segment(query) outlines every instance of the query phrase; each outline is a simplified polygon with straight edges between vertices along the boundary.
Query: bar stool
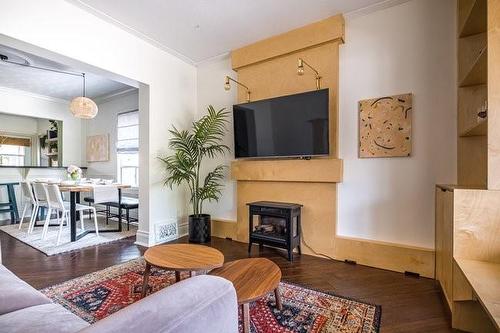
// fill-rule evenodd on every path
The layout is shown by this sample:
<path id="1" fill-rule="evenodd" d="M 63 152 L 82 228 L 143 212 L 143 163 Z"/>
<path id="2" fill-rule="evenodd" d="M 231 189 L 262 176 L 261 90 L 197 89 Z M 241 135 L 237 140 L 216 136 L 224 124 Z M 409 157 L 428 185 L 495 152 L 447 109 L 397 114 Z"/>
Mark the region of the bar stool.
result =
<path id="1" fill-rule="evenodd" d="M 11 224 L 15 224 L 19 219 L 19 217 L 16 199 L 14 186 L 20 184 L 17 182 L 10 182 L 8 183 L 0 183 L 0 186 L 6 186 L 7 190 L 8 198 L 8 202 L 6 202 L 0 203 L 0 208 L 0 213 L 9 212 L 11 217 Z M 8 207 L 6 208 L 1 209 L 3 207 Z"/>

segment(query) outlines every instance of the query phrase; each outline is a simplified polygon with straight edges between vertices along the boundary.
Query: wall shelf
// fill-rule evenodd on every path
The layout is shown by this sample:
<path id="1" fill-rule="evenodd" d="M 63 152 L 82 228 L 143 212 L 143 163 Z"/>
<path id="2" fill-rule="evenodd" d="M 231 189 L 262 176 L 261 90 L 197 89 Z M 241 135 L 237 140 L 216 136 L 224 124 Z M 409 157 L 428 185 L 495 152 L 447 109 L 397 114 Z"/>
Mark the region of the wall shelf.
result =
<path id="1" fill-rule="evenodd" d="M 487 49 L 485 46 L 480 52 L 480 54 L 474 60 L 471 65 L 469 70 L 465 72 L 460 82 L 459 87 L 465 87 L 477 85 L 483 85 L 487 83 Z"/>
<path id="2" fill-rule="evenodd" d="M 478 112 L 484 107 L 488 97 L 487 86 L 485 85 L 480 85 L 478 86 L 473 86 L 461 88 L 458 89 L 458 131 L 459 135 L 462 135 L 478 125 Z"/>
<path id="3" fill-rule="evenodd" d="M 463 137 L 476 136 L 486 136 L 487 134 L 488 126 L 488 122 L 486 118 L 478 123 L 462 132 L 459 132 L 459 136 Z"/>
<path id="4" fill-rule="evenodd" d="M 480 33 L 485 32 L 487 28 L 487 18 L 486 14 L 487 10 L 487 0 L 460 0 L 459 21 L 459 37 L 465 37 Z"/>

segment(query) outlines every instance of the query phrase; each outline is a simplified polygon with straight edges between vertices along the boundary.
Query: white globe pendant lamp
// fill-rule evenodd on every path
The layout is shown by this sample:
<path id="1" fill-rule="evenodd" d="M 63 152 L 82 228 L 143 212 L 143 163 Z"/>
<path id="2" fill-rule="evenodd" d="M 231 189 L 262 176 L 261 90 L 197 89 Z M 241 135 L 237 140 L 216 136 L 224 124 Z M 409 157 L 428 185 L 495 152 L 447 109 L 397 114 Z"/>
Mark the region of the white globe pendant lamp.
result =
<path id="1" fill-rule="evenodd" d="M 95 102 L 89 98 L 86 97 L 86 90 L 85 73 L 82 73 L 83 79 L 83 92 L 82 96 L 77 97 L 72 100 L 70 104 L 70 110 L 75 117 L 83 119 L 91 119 L 97 116 L 98 108 Z"/>

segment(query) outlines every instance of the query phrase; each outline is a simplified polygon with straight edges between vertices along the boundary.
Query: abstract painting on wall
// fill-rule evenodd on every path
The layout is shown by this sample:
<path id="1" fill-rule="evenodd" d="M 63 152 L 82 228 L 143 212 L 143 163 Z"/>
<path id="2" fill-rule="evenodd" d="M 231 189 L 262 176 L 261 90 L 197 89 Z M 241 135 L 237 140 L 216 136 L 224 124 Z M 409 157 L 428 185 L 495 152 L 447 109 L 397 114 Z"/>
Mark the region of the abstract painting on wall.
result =
<path id="1" fill-rule="evenodd" d="M 412 147 L 411 128 L 412 98 L 412 94 L 404 94 L 364 100 L 359 102 L 359 158 L 366 158 L 391 157 L 405 157 L 410 156 Z"/>
<path id="2" fill-rule="evenodd" d="M 98 162 L 109 161 L 109 137 L 108 133 L 103 135 L 96 135 L 87 137 L 86 150 L 86 156 L 87 162 Z"/>

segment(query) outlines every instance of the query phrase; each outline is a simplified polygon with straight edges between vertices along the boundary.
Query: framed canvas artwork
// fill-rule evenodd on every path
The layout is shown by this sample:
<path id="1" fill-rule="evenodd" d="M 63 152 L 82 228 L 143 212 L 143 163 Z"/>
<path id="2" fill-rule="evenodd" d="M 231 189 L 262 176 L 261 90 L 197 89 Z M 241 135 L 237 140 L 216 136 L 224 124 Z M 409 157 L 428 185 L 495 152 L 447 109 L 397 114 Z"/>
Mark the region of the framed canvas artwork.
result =
<path id="1" fill-rule="evenodd" d="M 412 144 L 411 131 L 412 94 L 399 95 L 363 100 L 359 102 L 359 158 L 406 157 L 411 155 Z"/>
<path id="2" fill-rule="evenodd" d="M 86 148 L 87 148 L 86 152 L 86 156 L 87 162 L 100 162 L 109 161 L 109 137 L 108 133 L 103 135 L 96 135 L 87 137 Z"/>

